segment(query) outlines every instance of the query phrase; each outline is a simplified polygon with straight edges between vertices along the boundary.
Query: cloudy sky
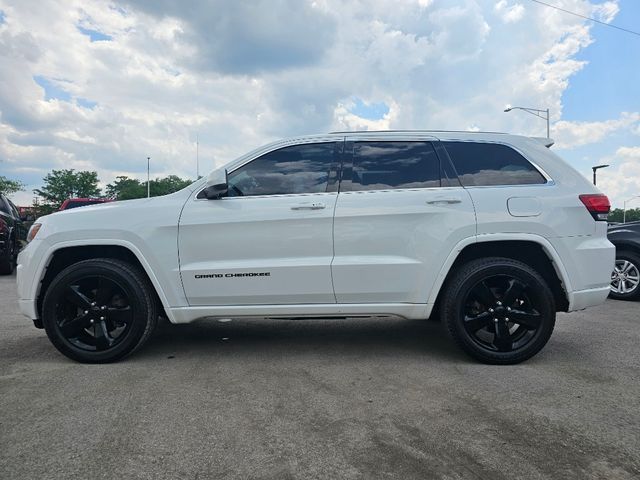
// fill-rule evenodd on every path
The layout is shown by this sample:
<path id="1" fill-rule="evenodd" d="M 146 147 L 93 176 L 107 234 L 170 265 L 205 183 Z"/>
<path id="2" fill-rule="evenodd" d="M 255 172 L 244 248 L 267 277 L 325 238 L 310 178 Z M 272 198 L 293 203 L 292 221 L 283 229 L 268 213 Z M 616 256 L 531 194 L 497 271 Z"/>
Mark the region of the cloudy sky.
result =
<path id="1" fill-rule="evenodd" d="M 0 174 L 24 181 L 29 187 L 13 197 L 18 204 L 31 204 L 32 191 L 51 168 L 97 169 L 103 185 L 121 174 L 146 179 L 146 156 L 151 156 L 152 176 L 173 174 L 195 178 L 197 136 L 202 173 L 270 140 L 292 135 L 347 129 L 440 129 L 505 131 L 544 137 L 545 121 L 519 111 L 503 113 L 506 104 L 551 109 L 553 149 L 588 177 L 591 165 L 608 162 L 612 166 L 599 172 L 600 186 L 617 206 L 640 191 L 640 37 L 599 25 L 528 0 L 317 0 L 193 1 L 151 0 L 101 1 L 79 0 L 0 0 Z M 545 0 L 551 4 L 625 28 L 640 30 L 640 2 L 636 0 Z"/>

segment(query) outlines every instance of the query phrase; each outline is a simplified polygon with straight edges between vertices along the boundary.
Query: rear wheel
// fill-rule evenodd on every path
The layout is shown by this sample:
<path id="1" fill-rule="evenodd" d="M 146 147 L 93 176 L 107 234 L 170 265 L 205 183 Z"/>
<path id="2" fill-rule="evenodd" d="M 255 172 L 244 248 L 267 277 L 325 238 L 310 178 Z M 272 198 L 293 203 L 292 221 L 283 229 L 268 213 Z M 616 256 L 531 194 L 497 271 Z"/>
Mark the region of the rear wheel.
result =
<path id="1" fill-rule="evenodd" d="M 65 269 L 54 278 L 45 294 L 42 311 L 42 319 L 47 335 L 56 348 L 69 358 L 86 363 L 104 363 L 116 361 L 135 351 L 147 340 L 156 324 L 157 318 L 156 306 L 152 292 L 147 280 L 139 271 L 126 262 L 112 259 L 94 259 L 79 262 Z"/>
<path id="2" fill-rule="evenodd" d="M 446 285 L 442 301 L 441 315 L 449 333 L 455 342 L 468 354 L 481 362 L 493 364 L 515 364 L 530 358 L 542 349 L 552 334 L 555 323 L 555 304 L 553 295 L 543 278 L 533 269 L 524 263 L 510 259 L 494 257 L 474 260 L 461 267 Z"/>
<path id="3" fill-rule="evenodd" d="M 616 257 L 614 269 L 612 273 L 610 297 L 615 299 L 624 300 L 637 300 L 640 296 L 640 256 L 633 252 L 622 250 L 616 253 Z"/>

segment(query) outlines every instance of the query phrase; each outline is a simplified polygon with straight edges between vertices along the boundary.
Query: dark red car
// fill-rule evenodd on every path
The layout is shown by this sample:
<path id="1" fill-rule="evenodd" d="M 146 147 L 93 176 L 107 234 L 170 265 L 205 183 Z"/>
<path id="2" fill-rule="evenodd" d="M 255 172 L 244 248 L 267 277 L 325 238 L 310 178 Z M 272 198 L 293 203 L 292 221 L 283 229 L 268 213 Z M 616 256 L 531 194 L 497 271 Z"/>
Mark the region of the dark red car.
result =
<path id="1" fill-rule="evenodd" d="M 68 199 L 63 202 L 59 209 L 60 211 L 89 205 L 109 202 L 113 201 L 112 199 L 98 198 L 71 198 L 73 199 Z"/>

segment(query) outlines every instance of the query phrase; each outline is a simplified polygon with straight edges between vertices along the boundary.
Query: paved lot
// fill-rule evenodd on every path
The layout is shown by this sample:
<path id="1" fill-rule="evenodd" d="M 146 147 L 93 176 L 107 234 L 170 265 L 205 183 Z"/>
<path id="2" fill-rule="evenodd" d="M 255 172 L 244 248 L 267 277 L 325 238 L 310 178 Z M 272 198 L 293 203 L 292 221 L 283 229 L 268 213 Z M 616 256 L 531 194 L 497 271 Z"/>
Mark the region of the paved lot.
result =
<path id="1" fill-rule="evenodd" d="M 238 478 L 300 479 L 325 478 L 407 478 L 493 479 L 534 478 L 591 479 L 640 477 L 640 304 L 609 301 L 602 308 L 560 317 L 556 330 L 545 350 L 530 362 L 514 367 L 488 367 L 471 362 L 451 345 L 436 323 L 398 320 L 291 321 L 206 321 L 184 326 L 163 325 L 145 349 L 122 363 L 102 367 L 76 364 L 56 353 L 44 334 L 17 313 L 14 278 L 0 277 L 0 479 Z"/>

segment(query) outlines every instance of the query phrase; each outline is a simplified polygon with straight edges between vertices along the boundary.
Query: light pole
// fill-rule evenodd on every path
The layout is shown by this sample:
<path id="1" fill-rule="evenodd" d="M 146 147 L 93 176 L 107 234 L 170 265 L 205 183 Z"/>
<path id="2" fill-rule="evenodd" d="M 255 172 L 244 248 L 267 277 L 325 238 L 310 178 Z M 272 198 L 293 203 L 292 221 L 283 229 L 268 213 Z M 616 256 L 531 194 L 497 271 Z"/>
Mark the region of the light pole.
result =
<path id="1" fill-rule="evenodd" d="M 150 198 L 150 157 L 147 157 L 148 164 L 147 167 L 147 198 Z"/>
<path id="2" fill-rule="evenodd" d="M 598 169 L 609 167 L 609 165 L 608 164 L 604 164 L 602 165 L 597 165 L 592 167 L 593 173 L 593 184 L 596 185 L 596 173 Z"/>
<path id="3" fill-rule="evenodd" d="M 636 195 L 627 200 L 626 199 L 623 203 L 623 223 L 626 223 L 626 206 L 627 202 L 629 202 L 635 199 L 640 198 L 640 196 Z"/>
<path id="4" fill-rule="evenodd" d="M 505 113 L 514 110 L 519 109 L 517 110 L 522 110 L 538 117 L 546 120 L 547 132 L 547 138 L 550 138 L 550 116 L 548 108 L 544 110 L 524 107 L 509 107 L 504 110 Z"/>

